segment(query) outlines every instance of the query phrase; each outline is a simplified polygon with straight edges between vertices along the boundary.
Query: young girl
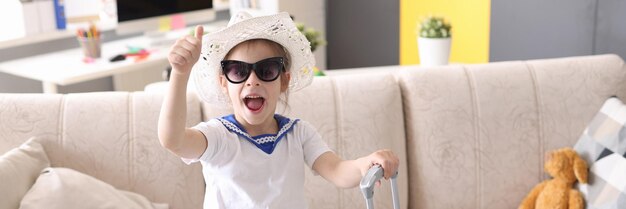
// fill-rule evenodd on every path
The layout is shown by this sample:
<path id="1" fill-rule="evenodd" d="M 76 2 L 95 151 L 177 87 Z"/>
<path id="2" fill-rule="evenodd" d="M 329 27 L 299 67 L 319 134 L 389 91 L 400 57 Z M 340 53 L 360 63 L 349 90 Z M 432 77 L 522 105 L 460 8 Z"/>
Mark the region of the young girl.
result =
<path id="1" fill-rule="evenodd" d="M 188 163 L 200 161 L 203 167 L 203 173 L 206 184 L 204 208 L 307 208 L 304 193 L 304 174 L 303 163 L 307 164 L 313 171 L 339 187 L 348 188 L 355 187 L 369 168 L 376 163 L 384 168 L 384 176 L 387 180 L 397 169 L 400 160 L 389 150 L 381 150 L 355 160 L 343 160 L 328 148 L 312 125 L 304 121 L 284 117 L 275 113 L 277 104 L 281 96 L 309 85 L 312 79 L 311 68 L 315 63 L 307 40 L 296 28 L 287 13 L 253 18 L 244 12 L 232 17 L 226 29 L 203 36 L 203 27 L 196 27 L 195 35 L 182 38 L 172 47 L 168 58 L 172 67 L 169 89 L 165 97 L 159 119 L 158 132 L 161 145 Z M 186 87 L 192 72 L 198 95 L 207 103 L 231 105 L 235 114 L 203 122 L 191 128 L 185 127 L 186 115 Z"/>

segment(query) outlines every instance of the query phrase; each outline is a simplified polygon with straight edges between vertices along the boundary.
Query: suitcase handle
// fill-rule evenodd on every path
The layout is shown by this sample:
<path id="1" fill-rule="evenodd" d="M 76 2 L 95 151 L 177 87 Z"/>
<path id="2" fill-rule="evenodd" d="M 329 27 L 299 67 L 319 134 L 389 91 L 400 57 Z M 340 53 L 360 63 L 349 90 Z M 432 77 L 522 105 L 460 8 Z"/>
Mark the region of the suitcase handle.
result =
<path id="1" fill-rule="evenodd" d="M 383 168 L 379 165 L 375 165 L 370 168 L 366 174 L 362 179 L 360 183 L 360 188 L 366 200 L 366 204 L 368 209 L 374 209 L 373 201 L 373 197 L 375 182 L 379 181 L 383 176 Z M 391 177 L 391 180 L 393 205 L 393 209 L 399 209 L 400 207 L 398 190 L 397 185 L 397 179 L 398 171 Z"/>

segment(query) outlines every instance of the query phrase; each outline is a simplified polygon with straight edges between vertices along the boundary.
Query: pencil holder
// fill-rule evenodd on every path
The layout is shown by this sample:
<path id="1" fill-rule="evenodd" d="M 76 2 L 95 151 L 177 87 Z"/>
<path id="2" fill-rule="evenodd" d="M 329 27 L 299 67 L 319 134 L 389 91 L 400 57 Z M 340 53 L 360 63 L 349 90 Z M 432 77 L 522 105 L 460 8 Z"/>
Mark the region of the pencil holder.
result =
<path id="1" fill-rule="evenodd" d="M 101 56 L 101 42 L 100 38 L 90 38 L 78 37 L 78 40 L 81 46 L 83 53 L 85 57 L 94 58 L 100 58 Z"/>

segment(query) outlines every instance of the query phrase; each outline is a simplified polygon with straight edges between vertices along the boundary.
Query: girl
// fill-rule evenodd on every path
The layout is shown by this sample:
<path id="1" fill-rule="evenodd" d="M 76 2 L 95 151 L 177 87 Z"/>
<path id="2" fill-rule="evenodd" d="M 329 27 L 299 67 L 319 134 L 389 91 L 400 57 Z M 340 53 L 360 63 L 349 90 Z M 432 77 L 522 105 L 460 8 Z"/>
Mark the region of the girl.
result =
<path id="1" fill-rule="evenodd" d="M 196 27 L 195 36 L 180 38 L 171 49 L 168 59 L 173 68 L 168 91 L 165 97 L 159 119 L 158 133 L 161 145 L 188 163 L 201 161 L 206 184 L 204 208 L 307 208 L 304 193 L 304 170 L 302 164 L 306 163 L 313 171 L 339 187 L 348 188 L 355 187 L 372 164 L 380 164 L 384 170 L 384 176 L 387 180 L 397 169 L 400 160 L 389 150 L 381 150 L 355 160 L 343 160 L 328 148 L 312 125 L 304 121 L 284 117 L 275 113 L 280 96 L 309 85 L 312 79 L 311 68 L 315 63 L 307 40 L 297 29 L 287 13 L 253 18 L 244 12 L 232 17 L 227 28 L 202 37 L 203 30 L 201 26 Z M 190 128 L 185 127 L 186 115 L 186 87 L 192 72 L 198 95 L 207 103 L 231 105 L 235 114 L 209 120 Z"/>

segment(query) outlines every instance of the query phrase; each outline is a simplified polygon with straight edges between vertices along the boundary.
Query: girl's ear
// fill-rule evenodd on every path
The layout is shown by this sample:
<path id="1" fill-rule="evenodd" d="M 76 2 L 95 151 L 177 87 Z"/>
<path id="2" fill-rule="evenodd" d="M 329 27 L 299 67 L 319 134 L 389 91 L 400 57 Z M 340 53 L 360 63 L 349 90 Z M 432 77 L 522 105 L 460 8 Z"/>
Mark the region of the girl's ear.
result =
<path id="1" fill-rule="evenodd" d="M 219 80 L 222 92 L 226 95 L 228 95 L 228 87 L 227 89 L 228 82 L 225 76 L 224 75 L 220 75 L 219 78 Z"/>
<path id="2" fill-rule="evenodd" d="M 290 78 L 290 72 L 285 72 L 281 77 L 281 92 L 286 92 L 289 86 Z"/>

